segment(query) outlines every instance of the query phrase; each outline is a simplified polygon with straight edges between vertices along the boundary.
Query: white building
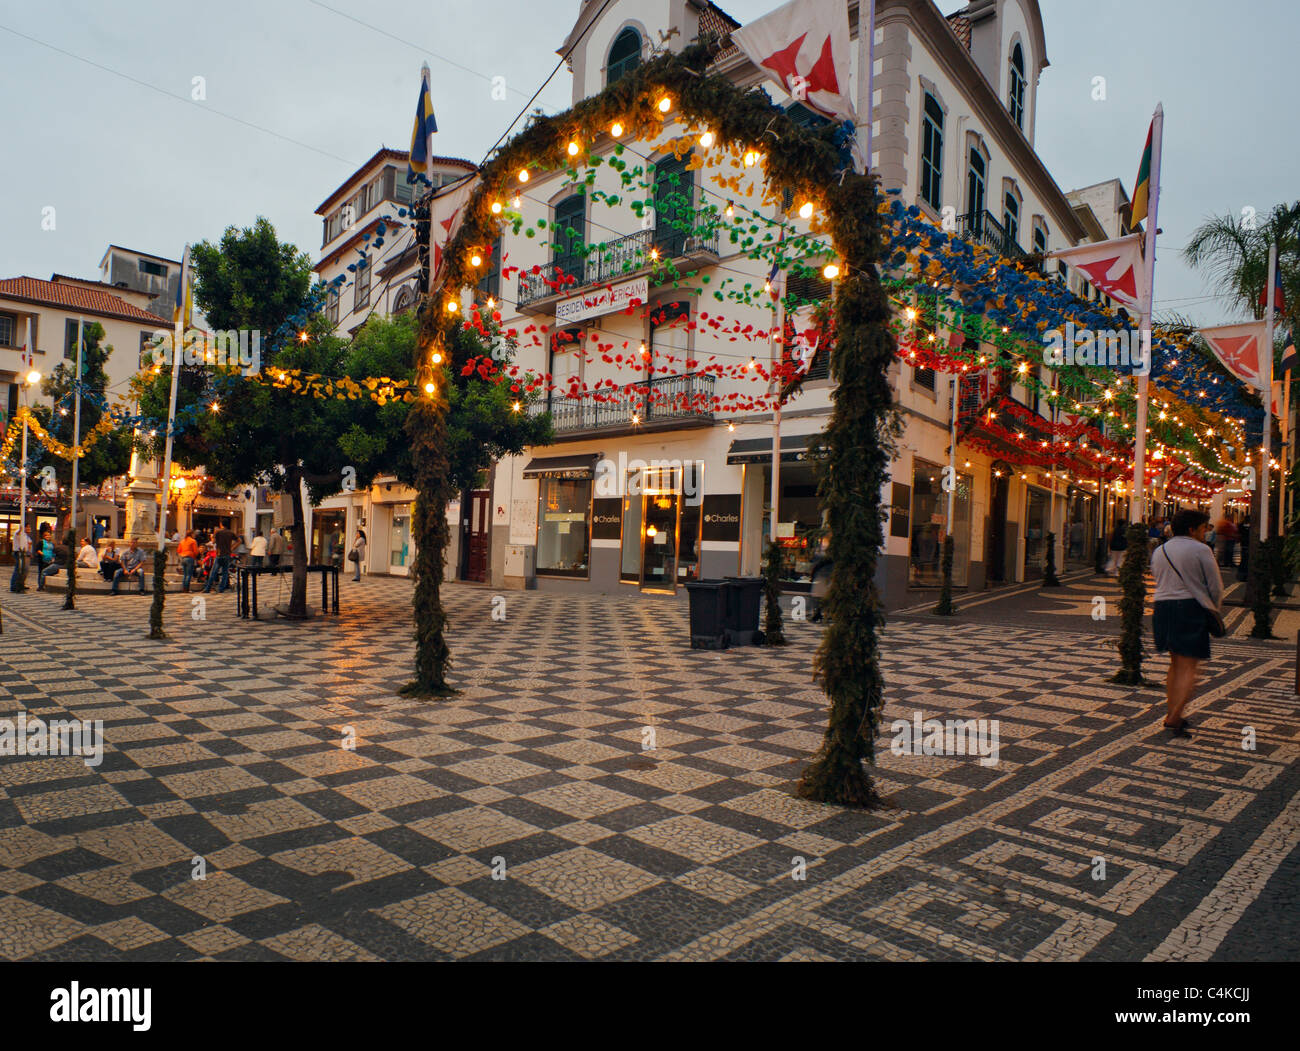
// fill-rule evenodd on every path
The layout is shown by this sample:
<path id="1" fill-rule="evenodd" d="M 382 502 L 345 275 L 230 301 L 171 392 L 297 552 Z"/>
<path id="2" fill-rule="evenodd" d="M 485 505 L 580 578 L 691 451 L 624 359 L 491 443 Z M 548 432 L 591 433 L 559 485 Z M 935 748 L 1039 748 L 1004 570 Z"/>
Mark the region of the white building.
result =
<path id="1" fill-rule="evenodd" d="M 683 235 L 670 221 L 685 195 L 696 212 L 762 199 L 743 195 L 758 171 L 729 166 L 722 174 L 741 177 L 740 192 L 720 191 L 712 168 L 691 172 L 663 149 L 669 138 L 690 130 L 671 124 L 658 142 L 626 144 L 628 163 L 654 165 L 654 223 L 645 230 L 633 208 L 592 203 L 598 191 L 628 195 L 609 164 L 598 165 L 592 186 L 568 186 L 562 173 L 537 174 L 520 198 L 525 230 L 542 220 L 563 232 L 550 241 L 506 232 L 501 252 L 523 272 L 500 296 L 506 327 L 544 326 L 549 335 L 521 347 L 519 364 L 551 375 L 557 389 L 546 400 L 555 421 L 556 443 L 499 464 L 494 481 L 490 579 L 495 583 L 609 592 L 622 587 L 672 591 L 690 578 L 757 573 L 770 522 L 771 414 L 714 414 L 705 398 L 746 399 L 763 390 L 743 376 L 711 376 L 686 364 L 767 356 L 765 344 L 736 343 L 707 324 L 716 289 L 729 280 L 762 286 L 766 267 L 722 236 Z M 877 7 L 873 166 L 904 202 L 1011 258 L 1050 251 L 1094 237 L 1033 149 L 1039 76 L 1049 63 L 1037 0 L 980 0 L 945 18 L 931 0 L 879 0 Z M 1091 515 L 1085 527 L 1090 539 L 1098 528 L 1089 493 L 1053 500 L 1051 478 L 1012 468 L 974 449 L 961 449 L 954 526 L 956 583 L 973 588 L 1030 578 L 1041 572 L 1046 533 L 1067 537 L 1066 513 Z M 946 500 L 938 481 L 948 456 L 952 404 L 949 376 L 897 363 L 890 376 L 907 424 L 882 502 L 891 510 L 879 582 L 890 605 L 908 602 L 908 588 L 936 583 Z M 575 101 L 598 92 L 644 58 L 661 30 L 680 29 L 668 46 L 679 49 L 704 31 L 725 32 L 739 24 L 713 4 L 686 0 L 587 0 L 560 52 L 569 50 Z M 822 371 L 783 410 L 778 536 L 790 551 L 792 575 L 806 580 L 822 518 L 804 448 L 829 420 L 830 384 Z M 721 53 L 710 71 L 746 87 L 759 84 L 797 119 L 817 121 L 732 46 Z M 625 295 L 648 296 L 648 317 L 581 308 L 581 291 L 611 284 Z M 564 394 L 571 376 L 587 391 L 601 383 L 648 384 L 662 393 L 649 404 L 631 393 L 616 402 Z M 765 305 L 717 307 L 729 323 L 768 331 L 774 322 Z M 646 360 L 643 375 L 612 366 L 591 348 L 625 343 Z M 1032 412 L 1048 413 L 1029 389 L 1008 379 L 1009 393 Z M 805 302 L 825 297 L 829 283 L 805 278 L 797 293 Z M 664 260 L 696 275 L 677 286 L 663 279 Z M 606 135 L 586 148 L 608 161 L 617 145 Z M 654 460 L 703 465 L 696 471 L 654 471 Z M 786 236 L 799 236 L 809 224 L 790 215 Z M 567 240 L 570 228 L 592 250 L 578 254 Z M 577 279 L 557 294 L 558 273 Z M 856 41 L 857 3 L 850 3 L 850 21 Z M 601 464 L 618 464 L 611 480 Z"/>

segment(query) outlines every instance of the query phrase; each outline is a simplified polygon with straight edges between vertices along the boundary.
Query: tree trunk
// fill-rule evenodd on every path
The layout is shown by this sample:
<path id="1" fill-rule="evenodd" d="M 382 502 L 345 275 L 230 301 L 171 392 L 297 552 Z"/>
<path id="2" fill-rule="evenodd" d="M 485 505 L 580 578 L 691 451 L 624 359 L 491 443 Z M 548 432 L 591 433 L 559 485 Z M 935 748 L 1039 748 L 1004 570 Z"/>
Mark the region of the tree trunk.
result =
<path id="1" fill-rule="evenodd" d="M 1147 530 L 1139 524 L 1131 524 L 1126 535 L 1127 549 L 1119 571 L 1121 627 L 1119 646 L 1121 668 L 1111 681 L 1124 685 L 1136 686 L 1145 685 L 1142 673 L 1143 644 L 1142 633 L 1146 593 L 1146 574 L 1149 562 Z"/>
<path id="2" fill-rule="evenodd" d="M 288 616 L 292 619 L 307 619 L 307 575 L 308 555 L 306 538 L 304 502 L 302 497 L 301 472 L 295 468 L 289 470 L 287 478 L 294 515 L 294 523 L 291 529 L 293 540 L 293 554 L 290 598 L 288 608 Z"/>

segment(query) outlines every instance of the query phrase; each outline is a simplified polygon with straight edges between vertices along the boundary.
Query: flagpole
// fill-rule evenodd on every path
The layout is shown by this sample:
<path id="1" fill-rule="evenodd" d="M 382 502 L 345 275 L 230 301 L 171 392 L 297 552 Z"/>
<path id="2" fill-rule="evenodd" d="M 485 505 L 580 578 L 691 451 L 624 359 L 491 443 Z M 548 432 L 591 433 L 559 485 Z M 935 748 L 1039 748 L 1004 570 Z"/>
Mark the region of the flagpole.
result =
<path id="1" fill-rule="evenodd" d="M 950 431 L 949 478 L 951 485 L 947 495 L 946 520 L 947 536 L 953 537 L 953 526 L 955 495 L 957 486 L 957 473 L 956 469 L 957 449 L 958 416 L 960 400 L 960 372 L 954 371 L 952 377 L 952 398 Z"/>
<path id="2" fill-rule="evenodd" d="M 1265 340 L 1260 355 L 1263 367 L 1262 386 L 1262 399 L 1264 408 L 1261 453 L 1261 509 L 1259 529 L 1259 537 L 1262 542 L 1269 538 L 1269 519 L 1271 508 L 1269 489 L 1270 472 L 1269 467 L 1272 444 L 1272 388 L 1275 312 L 1275 288 L 1277 269 L 1277 241 L 1269 246 Z"/>
<path id="3" fill-rule="evenodd" d="M 770 542 L 775 543 L 777 538 L 780 474 L 781 400 L 777 377 L 777 368 L 784 341 L 784 274 L 778 270 L 773 288 L 777 295 L 774 326 L 770 339 L 772 366 L 771 387 L 775 394 L 773 421 L 773 442 L 770 501 Z M 784 239 L 784 224 L 781 225 L 778 242 L 778 254 Z"/>
<path id="4" fill-rule="evenodd" d="M 28 420 L 25 412 L 23 422 L 21 464 L 20 477 L 21 481 L 20 498 L 20 532 L 26 532 L 26 514 L 28 471 L 27 465 L 28 449 Z M 32 348 L 31 317 L 29 314 L 25 319 L 24 363 L 27 369 L 22 378 L 25 398 L 25 408 L 30 411 L 30 391 L 31 383 L 29 378 L 34 371 L 34 356 Z"/>
<path id="5" fill-rule="evenodd" d="M 864 171 L 869 172 L 872 165 L 874 110 L 873 102 L 874 92 L 874 31 L 876 8 L 876 0 L 859 0 L 858 12 L 859 54 L 859 95 L 858 106 L 859 122 L 865 125 L 865 150 Z"/>
<path id="6" fill-rule="evenodd" d="M 74 412 L 74 429 L 71 485 L 70 526 L 75 536 L 77 529 L 76 521 L 77 507 L 77 492 L 79 480 L 79 457 L 76 450 L 80 442 L 81 392 L 84 338 L 84 318 L 78 318 L 78 345 L 77 349 Z M 75 552 L 71 552 L 71 558 L 75 561 Z"/>
<path id="7" fill-rule="evenodd" d="M 157 541 L 157 550 L 166 552 L 166 528 L 170 490 L 170 471 L 172 461 L 175 419 L 178 396 L 179 372 L 184 334 L 184 326 L 188 319 L 186 307 L 188 302 L 187 290 L 189 262 L 188 258 L 189 246 L 187 245 L 182 256 L 179 293 L 180 307 L 177 312 L 173 337 L 169 402 L 163 468 L 161 483 L 161 508 Z"/>
<path id="8" fill-rule="evenodd" d="M 1149 176 L 1150 185 L 1145 258 L 1146 274 L 1146 299 L 1142 317 L 1142 330 L 1140 337 L 1147 342 L 1147 370 L 1138 376 L 1138 389 L 1134 467 L 1134 491 L 1130 506 L 1130 523 L 1141 521 L 1145 496 L 1145 460 L 1149 394 L 1149 375 L 1151 360 L 1151 333 L 1153 325 L 1154 283 L 1158 221 L 1164 112 L 1162 103 L 1158 103 L 1152 121 L 1152 152 Z"/>
<path id="9" fill-rule="evenodd" d="M 424 111 L 422 107 L 419 114 L 425 139 L 426 161 L 425 176 L 429 184 L 429 199 L 428 242 L 427 248 L 429 277 L 426 292 L 432 294 L 435 277 L 434 254 L 434 238 L 435 238 L 432 201 L 435 191 L 432 168 L 433 146 L 433 138 L 426 125 Z M 431 84 L 431 75 L 429 66 L 426 62 L 422 64 L 421 73 L 422 84 L 428 98 L 432 99 Z"/>

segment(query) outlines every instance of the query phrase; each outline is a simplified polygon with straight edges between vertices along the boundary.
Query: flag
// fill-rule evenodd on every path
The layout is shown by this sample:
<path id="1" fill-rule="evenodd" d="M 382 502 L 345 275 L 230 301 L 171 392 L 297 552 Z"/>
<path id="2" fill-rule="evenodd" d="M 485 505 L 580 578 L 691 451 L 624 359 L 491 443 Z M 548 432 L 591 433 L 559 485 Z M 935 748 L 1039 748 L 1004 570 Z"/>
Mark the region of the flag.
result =
<path id="1" fill-rule="evenodd" d="M 1280 267 L 1274 267 L 1273 303 L 1276 315 L 1280 315 L 1286 312 L 1286 302 Z M 1260 293 L 1258 303 L 1261 311 L 1266 311 L 1268 304 L 1268 290 L 1266 286 Z"/>
<path id="2" fill-rule="evenodd" d="M 173 322 L 185 326 L 189 324 L 192 312 L 192 290 L 190 278 L 190 247 L 186 244 L 181 264 L 181 272 L 173 312 Z"/>
<path id="3" fill-rule="evenodd" d="M 731 40 L 764 72 L 794 98 L 816 112 L 839 123 L 856 123 L 855 107 L 848 93 L 850 75 L 848 5 L 842 0 L 792 0 L 782 7 L 731 33 Z M 861 170 L 861 149 L 855 142 L 853 147 L 855 160 Z"/>
<path id="4" fill-rule="evenodd" d="M 1272 383 L 1272 414 L 1279 419 L 1283 419 L 1284 388 L 1285 384 L 1283 380 L 1277 380 Z"/>
<path id="5" fill-rule="evenodd" d="M 415 183 L 417 174 L 424 176 L 432 185 L 432 155 L 430 137 L 438 131 L 432 103 L 429 76 L 429 68 L 426 63 L 422 69 L 421 87 L 417 103 L 408 163 L 407 183 Z"/>
<path id="6" fill-rule="evenodd" d="M 1202 328 L 1200 333 L 1224 367 L 1262 394 L 1265 385 L 1264 378 L 1268 364 L 1261 351 L 1266 345 L 1266 323 L 1261 321 Z"/>
<path id="7" fill-rule="evenodd" d="M 1097 243 L 1089 243 L 1049 253 L 1047 257 L 1063 260 L 1070 266 L 1083 271 L 1094 286 L 1129 309 L 1141 311 L 1145 304 L 1147 274 L 1142 255 L 1140 234 L 1131 234 L 1120 238 Z"/>
<path id="8" fill-rule="evenodd" d="M 1293 371 L 1297 363 L 1297 353 L 1295 343 L 1295 332 L 1293 327 L 1290 333 L 1286 346 L 1282 354 L 1280 365 L 1280 370 L 1283 372 Z"/>
<path id="9" fill-rule="evenodd" d="M 1155 122 L 1153 118 L 1148 134 L 1137 177 L 1131 205 L 1131 215 L 1130 226 L 1136 228 L 1139 223 L 1147 218 L 1148 212 L 1152 157 L 1152 147 Z"/>
<path id="10" fill-rule="evenodd" d="M 440 191 L 432 198 L 430 214 L 430 292 L 440 287 L 445 246 L 455 237 L 463 222 L 466 208 L 473 193 L 481 181 L 480 177 L 475 176 Z"/>

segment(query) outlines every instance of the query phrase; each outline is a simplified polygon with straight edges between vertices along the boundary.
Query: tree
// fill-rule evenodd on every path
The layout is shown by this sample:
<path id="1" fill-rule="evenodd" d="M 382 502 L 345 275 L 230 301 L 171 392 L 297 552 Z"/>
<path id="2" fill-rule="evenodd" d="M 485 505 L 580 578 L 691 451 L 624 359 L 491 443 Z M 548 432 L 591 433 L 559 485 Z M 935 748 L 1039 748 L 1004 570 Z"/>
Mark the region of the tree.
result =
<path id="1" fill-rule="evenodd" d="M 114 347 L 100 345 L 106 332 L 98 322 L 85 325 L 83 333 L 80 434 L 83 441 L 101 421 L 107 409 L 105 394 L 108 382 L 105 365 Z M 51 374 L 41 381 L 42 393 L 53 401 L 53 406 L 34 406 L 33 415 L 54 438 L 68 446 L 74 446 L 76 357 L 57 365 Z M 126 473 L 130 466 L 131 436 L 128 430 L 114 429 L 100 435 L 87 448 L 78 468 L 78 485 L 94 488 L 109 479 Z M 55 455 L 38 442 L 29 472 L 29 489 L 38 492 L 45 467 L 52 467 L 63 496 L 58 503 L 60 516 L 70 513 L 72 461 Z"/>
<path id="2" fill-rule="evenodd" d="M 220 484 L 232 487 L 257 480 L 290 495 L 294 511 L 292 588 L 287 614 L 294 618 L 306 618 L 307 553 L 302 483 L 316 502 L 339 490 L 345 458 L 338 444 L 337 418 L 315 398 L 263 380 L 252 380 L 215 363 L 183 364 L 178 392 L 178 423 L 172 458 L 187 469 L 201 466 Z M 215 330 L 248 329 L 261 335 L 261 376 L 271 377 L 294 370 L 327 376 L 340 376 L 348 347 L 320 312 L 325 288 L 311 289 L 311 259 L 293 246 L 280 243 L 271 224 L 261 216 L 250 229 L 227 228 L 219 245 L 203 242 L 191 249 L 196 271 L 195 300 Z M 141 396 L 143 413 L 166 419 L 171 374 L 166 367 L 148 374 Z M 164 436 L 161 431 L 146 444 L 154 457 L 162 457 Z"/>
<path id="3" fill-rule="evenodd" d="M 529 412 L 524 380 L 512 383 L 502 369 L 508 368 L 515 348 L 501 339 L 492 322 L 486 322 L 483 329 L 459 327 L 450 338 L 451 361 L 459 366 L 448 371 L 446 430 L 437 452 L 446 459 L 446 488 L 439 502 L 422 494 L 414 509 L 418 537 L 421 525 L 440 531 L 441 544 L 418 546 L 414 573 L 427 575 L 437 612 L 429 611 L 436 621 L 439 640 L 446 621 L 436 593 L 444 572 L 447 535 L 445 500 L 453 493 L 475 487 L 479 474 L 505 455 L 520 454 L 526 447 L 551 444 L 552 428 L 549 414 L 535 415 Z M 409 430 L 412 405 L 403 401 L 346 403 L 337 410 L 340 447 L 360 479 L 391 475 L 405 484 L 417 485 L 418 475 Z M 413 313 L 388 319 L 373 316 L 357 334 L 344 360 L 344 374 L 358 380 L 376 375 L 393 380 L 414 382 L 420 321 Z M 450 691 L 445 678 L 451 654 L 443 639 L 423 648 L 428 657 L 417 665 L 416 678 L 404 692 L 436 696 Z M 495 380 L 485 380 L 474 367 L 467 372 L 464 366 L 493 356 Z M 417 631 L 426 630 L 433 621 L 416 617 Z M 418 587 L 416 602 L 427 601 Z"/>

